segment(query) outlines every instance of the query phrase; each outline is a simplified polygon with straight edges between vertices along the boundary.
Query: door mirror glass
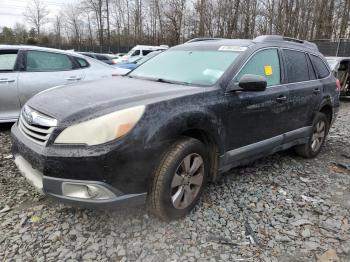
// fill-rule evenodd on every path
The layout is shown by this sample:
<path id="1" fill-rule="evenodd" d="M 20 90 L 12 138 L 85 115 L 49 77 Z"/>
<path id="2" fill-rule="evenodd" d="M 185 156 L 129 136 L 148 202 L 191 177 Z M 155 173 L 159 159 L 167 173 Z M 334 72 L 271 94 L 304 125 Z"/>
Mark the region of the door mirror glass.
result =
<path id="1" fill-rule="evenodd" d="M 267 82 L 265 77 L 257 75 L 247 74 L 246 74 L 242 76 L 238 84 L 239 87 L 246 91 L 263 91 L 265 90 L 267 86 Z"/>

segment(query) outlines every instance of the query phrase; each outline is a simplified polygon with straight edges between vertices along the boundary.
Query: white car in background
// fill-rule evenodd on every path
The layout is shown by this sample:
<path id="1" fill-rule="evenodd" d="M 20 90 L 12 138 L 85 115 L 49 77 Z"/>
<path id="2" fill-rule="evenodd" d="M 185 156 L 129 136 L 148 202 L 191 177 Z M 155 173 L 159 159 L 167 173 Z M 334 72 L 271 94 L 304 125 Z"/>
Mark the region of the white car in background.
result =
<path id="1" fill-rule="evenodd" d="M 138 60 L 138 59 L 143 57 L 152 52 L 157 51 L 164 51 L 168 49 L 169 47 L 166 45 L 154 46 L 142 45 L 138 45 L 133 48 L 125 55 L 116 61 L 116 65 L 118 63 L 125 63 L 129 62 L 131 63 Z"/>
<path id="2" fill-rule="evenodd" d="M 13 45 L 0 45 L 0 123 L 5 122 L 12 122 L 16 121 L 19 115 L 21 108 L 29 98 L 42 91 L 54 87 L 84 81 L 96 80 L 122 74 L 120 71 L 106 64 L 85 56 L 69 51 L 31 46 Z M 96 88 L 99 88 L 97 83 Z"/>

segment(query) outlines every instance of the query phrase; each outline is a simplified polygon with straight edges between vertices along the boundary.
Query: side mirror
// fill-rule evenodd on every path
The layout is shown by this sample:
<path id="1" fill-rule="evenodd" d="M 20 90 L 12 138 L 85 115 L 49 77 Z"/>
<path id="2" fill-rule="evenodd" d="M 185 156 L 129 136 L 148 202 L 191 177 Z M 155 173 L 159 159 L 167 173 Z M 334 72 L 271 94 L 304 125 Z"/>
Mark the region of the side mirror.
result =
<path id="1" fill-rule="evenodd" d="M 265 77 L 257 75 L 256 75 L 247 74 L 243 75 L 238 84 L 238 86 L 247 91 L 265 91 L 267 86 L 267 82 Z"/>
<path id="2" fill-rule="evenodd" d="M 243 75 L 238 83 L 232 83 L 229 88 L 230 91 L 265 91 L 267 86 L 267 82 L 265 77 L 257 75 L 248 74 L 244 74 L 246 75 Z"/>

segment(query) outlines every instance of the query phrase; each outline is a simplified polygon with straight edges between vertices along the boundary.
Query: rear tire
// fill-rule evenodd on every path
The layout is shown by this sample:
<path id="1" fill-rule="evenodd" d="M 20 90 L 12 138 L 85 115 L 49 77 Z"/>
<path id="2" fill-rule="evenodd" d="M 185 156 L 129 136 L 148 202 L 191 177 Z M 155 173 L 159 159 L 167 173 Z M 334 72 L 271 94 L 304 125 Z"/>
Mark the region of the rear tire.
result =
<path id="1" fill-rule="evenodd" d="M 315 117 L 313 123 L 311 134 L 310 138 L 306 144 L 300 145 L 295 147 L 295 150 L 297 154 L 306 158 L 312 158 L 318 155 L 321 150 L 324 143 L 329 130 L 330 125 L 329 120 L 325 114 L 320 112 L 318 112 Z"/>
<path id="2" fill-rule="evenodd" d="M 186 216 L 195 206 L 199 200 L 205 186 L 208 176 L 209 166 L 206 148 L 203 143 L 196 139 L 184 137 L 172 145 L 165 154 L 156 171 L 154 177 L 150 190 L 148 198 L 148 206 L 151 212 L 162 220 L 168 220 L 177 219 Z"/>

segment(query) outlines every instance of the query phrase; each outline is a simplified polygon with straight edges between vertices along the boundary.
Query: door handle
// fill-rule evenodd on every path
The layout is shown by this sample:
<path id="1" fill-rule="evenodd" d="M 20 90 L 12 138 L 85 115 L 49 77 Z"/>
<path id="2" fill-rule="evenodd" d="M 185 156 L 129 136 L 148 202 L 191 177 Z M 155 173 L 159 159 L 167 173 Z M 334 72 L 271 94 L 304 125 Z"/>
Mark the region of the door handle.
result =
<path id="1" fill-rule="evenodd" d="M 313 91 L 313 93 L 317 95 L 318 94 L 321 92 L 320 88 L 315 88 Z"/>
<path id="2" fill-rule="evenodd" d="M 277 103 L 278 102 L 281 103 L 287 100 L 287 97 L 283 95 L 282 95 L 276 98 Z"/>
<path id="3" fill-rule="evenodd" d="M 11 83 L 16 81 L 13 79 L 9 80 L 11 79 L 0 79 L 0 83 Z"/>
<path id="4" fill-rule="evenodd" d="M 71 81 L 77 81 L 81 80 L 81 77 L 76 76 L 73 76 L 66 78 L 66 80 Z"/>

